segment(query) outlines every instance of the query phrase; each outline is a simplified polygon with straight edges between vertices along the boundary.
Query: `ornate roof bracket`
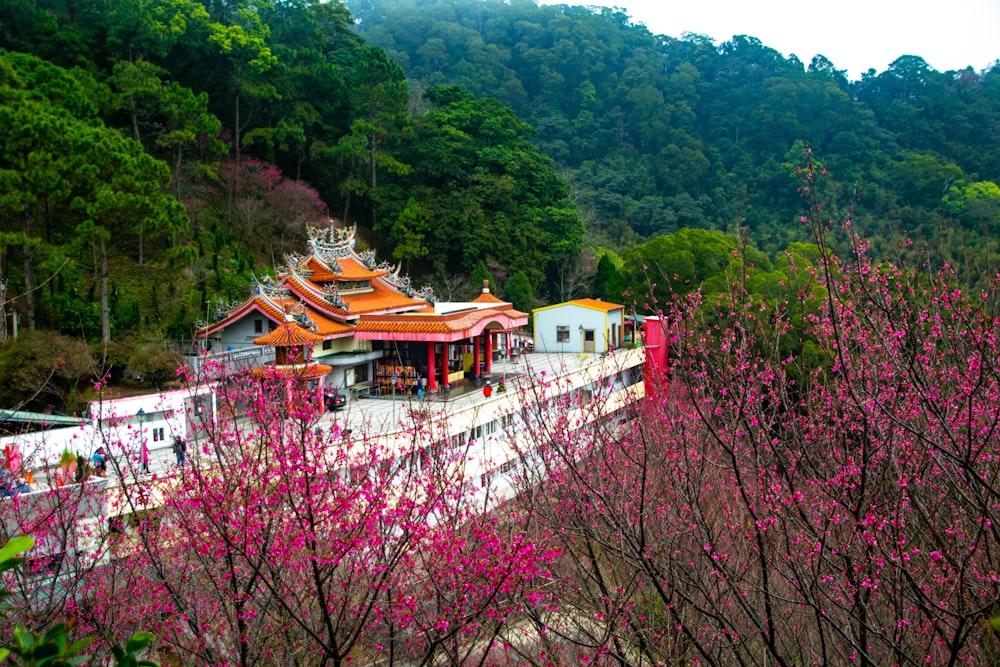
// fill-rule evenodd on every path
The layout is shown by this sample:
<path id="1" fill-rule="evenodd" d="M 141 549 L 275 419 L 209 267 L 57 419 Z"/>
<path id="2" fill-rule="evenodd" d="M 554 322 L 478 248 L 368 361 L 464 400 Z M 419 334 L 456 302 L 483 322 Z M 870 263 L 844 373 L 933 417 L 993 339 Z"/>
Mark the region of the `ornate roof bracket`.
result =
<path id="1" fill-rule="evenodd" d="M 304 306 L 298 312 L 294 313 L 293 318 L 296 323 L 314 333 L 318 333 L 318 328 L 315 322 L 308 314 Z"/>
<path id="2" fill-rule="evenodd" d="M 436 303 L 436 298 L 433 289 L 430 285 L 426 285 L 418 290 L 411 290 L 412 292 L 411 296 L 415 298 L 419 298 L 424 300 L 431 304 Z"/>
<path id="3" fill-rule="evenodd" d="M 348 302 L 344 301 L 340 294 L 336 284 L 332 284 L 324 287 L 322 294 L 325 301 L 331 305 L 348 313 L 350 306 Z"/>
<path id="4" fill-rule="evenodd" d="M 287 297 L 291 294 L 283 285 L 270 276 L 266 276 L 262 279 L 254 278 L 254 282 L 251 287 L 251 296 L 256 295 L 260 295 L 270 299 Z"/>
<path id="5" fill-rule="evenodd" d="M 356 253 L 366 268 L 373 271 L 378 270 L 378 265 L 374 250 L 367 250 Z"/>

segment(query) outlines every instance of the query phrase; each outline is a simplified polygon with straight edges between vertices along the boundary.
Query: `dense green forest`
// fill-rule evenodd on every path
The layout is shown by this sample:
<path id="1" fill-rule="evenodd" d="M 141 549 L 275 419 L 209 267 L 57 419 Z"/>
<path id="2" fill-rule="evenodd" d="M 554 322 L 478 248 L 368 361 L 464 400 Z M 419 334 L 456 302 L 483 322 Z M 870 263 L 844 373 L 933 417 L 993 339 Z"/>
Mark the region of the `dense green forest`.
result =
<path id="1" fill-rule="evenodd" d="M 361 238 L 445 298 L 462 298 L 485 274 L 520 308 L 585 295 L 637 300 L 652 272 L 659 299 L 713 277 L 752 256 L 759 285 L 781 285 L 790 256 L 809 262 L 797 171 L 810 149 L 830 182 L 827 212 L 834 221 L 852 206 L 852 220 L 884 257 L 921 253 L 958 267 L 960 279 L 974 285 L 997 266 L 995 230 L 1000 208 L 1000 70 L 936 72 L 917 56 L 902 56 L 883 72 L 870 71 L 854 83 L 822 56 L 805 65 L 743 35 L 720 44 L 700 35 L 656 36 L 618 10 L 538 6 L 531 0 L 334 0 L 0 0 L 0 274 L 8 287 L 6 308 L 18 310 L 22 330 L 50 331 L 47 344 L 0 357 L 7 377 L 21 377 L 11 365 L 58 346 L 64 356 L 50 373 L 26 374 L 0 403 L 31 394 L 56 378 L 71 388 L 98 368 L 152 370 L 170 364 L 148 351 L 190 336 L 196 321 L 213 317 L 216 304 L 243 297 L 252 276 L 267 272 L 285 253 L 302 248 L 306 224 L 333 218 L 359 227 Z M 99 363 L 86 362 L 86 343 L 100 343 Z"/>
<path id="2" fill-rule="evenodd" d="M 686 227 L 721 229 L 746 227 L 757 246 L 773 252 L 802 237 L 794 224 L 799 208 L 793 167 L 802 163 L 805 144 L 811 146 L 840 185 L 845 206 L 861 184 L 859 220 L 873 236 L 893 243 L 900 233 L 941 244 L 940 249 L 957 261 L 984 252 L 996 214 L 995 184 L 1000 178 L 1000 70 L 936 72 L 917 56 L 903 55 L 882 73 L 871 70 L 854 83 L 822 55 L 807 64 L 785 57 L 750 36 L 738 35 L 720 45 L 701 35 L 658 36 L 631 22 L 625 11 L 490 0 L 355 0 L 347 2 L 366 41 L 383 48 L 406 72 L 414 91 L 443 82 L 459 85 L 479 96 L 495 96 L 538 130 L 536 143 L 561 166 L 594 243 L 620 249 Z"/>

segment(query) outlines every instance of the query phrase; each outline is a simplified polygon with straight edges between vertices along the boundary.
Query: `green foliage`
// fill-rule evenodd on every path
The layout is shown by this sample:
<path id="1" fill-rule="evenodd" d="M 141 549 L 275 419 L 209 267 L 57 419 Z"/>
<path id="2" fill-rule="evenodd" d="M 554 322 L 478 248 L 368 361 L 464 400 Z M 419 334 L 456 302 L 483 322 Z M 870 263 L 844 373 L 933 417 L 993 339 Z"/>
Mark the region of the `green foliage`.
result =
<path id="1" fill-rule="evenodd" d="M 70 667 L 87 663 L 91 657 L 85 652 L 95 643 L 95 637 L 86 637 L 73 641 L 69 626 L 62 622 L 56 622 L 43 633 L 26 628 L 21 622 L 15 625 L 11 639 L 0 645 L 0 661 L 6 660 L 24 667 Z M 155 634 L 140 631 L 133 634 L 122 647 L 112 640 L 111 647 L 116 667 L 159 667 L 155 661 L 139 658 L 139 654 L 147 650 L 155 640 Z M 35 543 L 34 537 L 21 535 L 11 538 L 0 550 L 0 573 L 20 567 L 24 562 L 20 555 L 32 548 Z M 5 589 L 0 589 L 0 599 L 5 601 L 11 594 Z M 10 614 L 13 609 L 4 601 L 3 612 Z"/>
<path id="2" fill-rule="evenodd" d="M 17 339 L 7 341 L 0 349 L 0 375 L 6 379 L 0 386 L 0 404 L 8 406 L 21 406 L 25 409 L 41 411 L 50 406 L 67 413 L 79 411 L 85 407 L 81 402 L 87 389 L 93 382 L 96 368 L 87 346 L 83 341 L 54 333 L 41 331 L 33 332 L 20 332 Z"/>
<path id="3" fill-rule="evenodd" d="M 496 293 L 496 288 L 494 279 L 483 261 L 480 260 L 474 264 L 469 277 L 470 287 L 473 295 L 477 295 L 482 291 L 484 284 L 488 286 L 491 293 Z"/>
<path id="4" fill-rule="evenodd" d="M 595 295 L 603 300 L 616 303 L 621 301 L 625 287 L 624 276 L 622 270 L 623 262 L 609 251 L 602 254 L 598 262 L 594 288 Z"/>
<path id="5" fill-rule="evenodd" d="M 6 542 L 0 550 L 0 572 L 5 572 L 15 568 L 23 564 L 23 559 L 19 556 L 33 547 L 35 543 L 34 537 L 24 535 L 20 535 L 12 538 Z M 6 600 L 10 595 L 9 591 L 4 589 L 0 589 L 0 600 Z M 5 610 L 10 607 L 4 607 Z"/>
<path id="6" fill-rule="evenodd" d="M 380 238 L 404 244 L 403 254 L 413 253 L 412 240 L 421 239 L 417 250 L 436 263 L 436 269 L 458 274 L 482 259 L 498 266 L 509 275 L 523 270 L 534 284 L 543 284 L 547 275 L 569 257 L 576 255 L 582 249 L 583 225 L 568 196 L 568 186 L 557 176 L 553 164 L 529 142 L 534 129 L 517 118 L 513 110 L 494 99 L 477 99 L 457 87 L 436 86 L 425 91 L 424 100 L 437 105 L 415 120 L 413 138 L 399 148 L 400 159 L 413 168 L 380 198 L 385 210 L 376 229 L 388 232 Z M 422 215 L 415 216 L 414 202 Z"/>
<path id="7" fill-rule="evenodd" d="M 1000 181 L 1000 136 L 982 130 L 1000 123 L 1000 66 L 984 71 L 936 72 L 917 56 L 901 57 L 880 75 L 873 71 L 853 83 L 827 59 L 818 55 L 806 68 L 745 34 L 719 44 L 701 35 L 655 36 L 617 10 L 484 0 L 382 0 L 377 3 L 352 3 L 363 35 L 398 59 L 417 86 L 459 85 L 476 96 L 494 96 L 538 130 L 534 140 L 573 185 L 573 198 L 592 238 L 621 252 L 632 245 L 686 227 L 726 229 L 734 223 L 746 228 L 759 247 L 773 254 L 808 235 L 798 224 L 799 201 L 784 165 L 799 165 L 806 145 L 823 156 L 844 201 L 858 191 L 868 214 L 856 217 L 855 224 L 879 246 L 896 249 L 899 234 L 932 244 L 945 241 L 957 251 L 962 242 L 949 236 L 951 223 L 940 199 L 958 181 Z M 973 234 L 964 247 L 982 265 L 988 265 L 982 240 Z"/>
<path id="8" fill-rule="evenodd" d="M 504 287 L 504 293 L 505 297 L 514 307 L 517 310 L 530 313 L 535 305 L 535 299 L 533 286 L 524 271 L 520 271 L 509 278 Z"/>
<path id="9" fill-rule="evenodd" d="M 393 253 L 394 259 L 408 261 L 423 258 L 430 253 L 424 241 L 430 230 L 430 221 L 423 213 L 416 199 L 410 198 L 407 202 L 406 208 L 401 212 L 392 228 L 391 236 L 395 246 Z"/>
<path id="10" fill-rule="evenodd" d="M 117 667 L 159 667 L 157 662 L 139 658 L 137 656 L 154 643 L 156 638 L 154 634 L 146 631 L 137 631 L 126 642 L 124 648 L 112 641 L 111 648 Z"/>
<path id="11" fill-rule="evenodd" d="M 969 226 L 989 228 L 1000 218 L 1000 186 L 990 181 L 977 182 L 952 185 L 943 198 L 944 207 L 950 213 L 957 216 Z"/>
<path id="12" fill-rule="evenodd" d="M 706 281 L 729 271 L 738 258 L 736 241 L 722 232 L 697 229 L 684 229 L 672 234 L 661 236 L 637 247 L 626 263 L 628 293 L 639 302 L 655 310 L 654 303 L 665 303 L 674 294 L 685 294 L 697 288 Z"/>
<path id="13" fill-rule="evenodd" d="M 299 239 L 303 222 L 294 214 L 280 224 L 247 224 L 256 209 L 271 206 L 231 173 L 251 161 L 275 166 L 289 183 L 312 184 L 321 211 L 370 228 L 381 253 L 402 261 L 418 276 L 465 274 L 480 259 L 506 277 L 523 271 L 544 299 L 559 294 L 567 271 L 587 239 L 630 257 L 630 248 L 685 229 L 745 229 L 760 250 L 774 254 L 805 237 L 792 177 L 807 145 L 822 155 L 840 194 L 858 192 L 856 225 L 883 252 L 915 253 L 932 246 L 970 283 L 981 279 L 996 262 L 989 226 L 996 220 L 993 200 L 967 188 L 1000 181 L 1000 136 L 984 130 L 1000 124 L 1000 68 L 939 73 L 912 55 L 852 82 L 822 55 L 805 67 L 747 35 L 717 44 L 704 36 L 658 37 L 619 10 L 486 0 L 385 0 L 351 3 L 357 23 L 341 2 L 200 2 L 196 0 L 40 4 L 29 0 L 0 6 L 0 198 L 0 268 L 28 310 L 27 327 L 51 328 L 108 341 L 157 323 L 162 335 L 186 336 L 207 302 L 241 296 L 249 275 L 262 272 Z M 625 286 L 636 287 L 631 262 Z M 62 281 L 62 289 L 36 288 Z"/>
<path id="14" fill-rule="evenodd" d="M 174 350 L 167 349 L 162 345 L 154 343 L 149 343 L 137 347 L 133 353 L 129 356 L 127 364 L 129 369 L 140 377 L 143 385 L 162 389 L 176 378 L 176 371 L 182 365 L 183 361 L 179 353 Z"/>

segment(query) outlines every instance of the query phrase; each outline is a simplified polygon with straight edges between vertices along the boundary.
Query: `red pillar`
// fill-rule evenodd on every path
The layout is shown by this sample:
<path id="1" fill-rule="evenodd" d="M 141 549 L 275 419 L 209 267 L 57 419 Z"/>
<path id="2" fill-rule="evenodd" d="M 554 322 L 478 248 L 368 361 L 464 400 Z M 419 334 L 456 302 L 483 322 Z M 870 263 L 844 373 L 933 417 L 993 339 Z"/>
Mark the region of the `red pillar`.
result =
<path id="1" fill-rule="evenodd" d="M 645 357 L 644 382 L 647 399 L 655 399 L 665 393 L 666 376 L 668 369 L 668 342 L 665 329 L 665 322 L 659 317 L 647 317 L 644 325 L 645 333 Z"/>
<path id="2" fill-rule="evenodd" d="M 428 368 L 428 384 L 427 388 L 428 392 L 434 392 L 436 389 L 435 350 L 435 342 L 427 342 Z"/>
<path id="3" fill-rule="evenodd" d="M 442 381 L 442 388 L 448 387 L 449 361 L 448 346 L 448 342 L 443 342 L 442 345 L 443 350 L 441 363 Z"/>
<path id="4" fill-rule="evenodd" d="M 480 336 L 474 336 L 474 348 L 473 375 L 476 379 L 480 377 Z"/>
<path id="5" fill-rule="evenodd" d="M 491 373 L 492 361 L 493 340 L 493 336 L 492 332 L 486 332 L 486 352 L 485 369 L 487 374 Z"/>

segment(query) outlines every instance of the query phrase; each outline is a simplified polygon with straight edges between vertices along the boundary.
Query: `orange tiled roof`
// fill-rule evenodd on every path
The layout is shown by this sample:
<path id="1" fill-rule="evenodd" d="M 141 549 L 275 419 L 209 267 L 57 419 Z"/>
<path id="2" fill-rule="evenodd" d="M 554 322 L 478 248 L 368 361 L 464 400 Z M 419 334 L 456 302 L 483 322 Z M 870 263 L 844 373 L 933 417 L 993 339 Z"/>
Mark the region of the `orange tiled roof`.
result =
<path id="1" fill-rule="evenodd" d="M 341 272 L 336 278 L 340 280 L 357 280 L 374 279 L 388 274 L 389 272 L 384 270 L 376 271 L 370 270 L 354 257 L 345 257 L 337 260 L 341 268 Z"/>
<path id="2" fill-rule="evenodd" d="M 526 324 L 528 315 L 509 308 L 487 308 L 447 314 L 409 313 L 394 315 L 378 315 L 364 318 L 358 322 L 355 331 L 362 332 L 396 333 L 409 334 L 447 334 L 468 331 L 482 320 L 502 316 L 506 318 L 517 319 L 523 318 Z"/>
<path id="3" fill-rule="evenodd" d="M 280 379 L 288 377 L 294 377 L 300 380 L 307 380 L 319 378 L 329 374 L 332 370 L 332 366 L 321 364 L 311 364 L 304 367 L 290 368 L 278 367 L 271 365 L 253 368 L 251 372 L 257 377 L 272 379 Z"/>
<path id="4" fill-rule="evenodd" d="M 318 260 L 314 256 L 310 256 L 305 267 L 313 272 L 310 280 L 317 283 L 325 283 L 335 281 L 338 276 L 325 265 Z"/>
<path id="5" fill-rule="evenodd" d="M 198 336 L 208 336 L 239 320 L 255 309 L 279 324 L 284 322 L 284 314 L 292 306 L 298 308 L 305 307 L 307 313 L 316 325 L 317 333 L 326 338 L 349 336 L 353 331 L 352 322 L 364 314 L 434 310 L 425 299 L 408 297 L 384 278 L 392 272 L 385 270 L 371 270 L 349 249 L 346 257 L 336 259 L 340 273 L 333 271 L 323 256 L 314 252 L 298 263 L 278 276 L 284 288 L 292 293 L 292 298 L 282 298 L 268 295 L 261 290 L 221 320 L 199 330 Z M 339 296 L 348 306 L 345 310 L 329 303 L 323 286 L 338 282 L 355 283 L 347 287 L 357 287 L 357 282 L 368 281 L 368 287 L 356 290 L 344 289 Z M 300 274 L 298 270 L 306 271 L 308 275 Z"/>
<path id="6" fill-rule="evenodd" d="M 329 318 L 325 315 L 315 309 L 306 307 L 306 311 L 309 316 L 316 325 L 317 329 L 317 333 L 325 337 L 341 337 L 349 335 L 353 332 L 353 327 L 349 325 L 341 323 Z"/>
<path id="7" fill-rule="evenodd" d="M 390 273 L 385 270 L 373 271 L 369 269 L 361 262 L 353 257 L 340 258 L 336 261 L 340 266 L 340 273 L 334 272 L 325 261 L 314 255 L 310 255 L 300 266 L 311 272 L 308 280 L 317 285 L 327 284 L 332 282 L 345 281 L 375 280 Z"/>
<path id="8" fill-rule="evenodd" d="M 295 295 L 306 302 L 307 307 L 312 306 L 311 310 L 319 310 L 330 315 L 338 315 L 343 312 L 326 301 L 320 287 L 311 281 L 305 279 L 297 273 L 291 273 L 286 276 L 283 283 L 284 287 L 291 290 Z"/>
<path id="9" fill-rule="evenodd" d="M 290 299 L 268 299 L 256 294 L 238 307 L 234 309 L 223 319 L 199 330 L 198 335 L 205 336 L 225 327 L 244 316 L 252 310 L 257 310 L 272 320 L 280 322 L 284 319 L 283 310 L 284 305 L 295 305 L 297 301 Z"/>
<path id="10" fill-rule="evenodd" d="M 247 312 L 255 309 L 259 311 L 271 320 L 279 323 L 283 322 L 286 309 L 302 307 L 301 300 L 294 298 L 266 298 L 257 294 L 238 308 L 234 309 L 226 318 L 198 331 L 200 335 L 207 335 L 245 316 Z M 328 317 L 324 313 L 312 308 L 307 307 L 306 312 L 316 325 L 318 334 L 325 338 L 329 337 L 334 338 L 348 336 L 353 332 L 353 327 L 336 321 Z"/>
<path id="11" fill-rule="evenodd" d="M 572 304 L 608 312 L 624 308 L 624 306 L 596 299 L 585 298 L 570 301 Z"/>
<path id="12" fill-rule="evenodd" d="M 302 376 L 303 379 L 315 379 L 328 375 L 333 369 L 332 365 L 316 364 L 310 364 L 305 370 Z"/>
<path id="13" fill-rule="evenodd" d="M 311 332 L 295 322 L 284 322 L 270 332 L 258 337 L 253 340 L 255 345 L 277 347 L 294 347 L 315 344 L 325 340 L 322 335 Z"/>
<path id="14" fill-rule="evenodd" d="M 472 301 L 478 303 L 509 303 L 500 299 L 489 292 L 483 292 Z"/>
<path id="15" fill-rule="evenodd" d="M 403 309 L 411 310 L 424 307 L 426 302 L 406 296 L 391 288 L 378 279 L 372 280 L 370 290 L 341 293 L 341 298 L 349 304 L 349 310 L 345 311 L 330 304 L 321 296 L 314 285 L 303 285 L 300 280 L 290 278 L 288 285 L 310 306 L 310 310 L 317 310 L 339 318 L 348 318 L 362 314 Z"/>
<path id="16" fill-rule="evenodd" d="M 394 290 L 380 280 L 375 280 L 371 282 L 372 292 L 361 292 L 353 294 L 342 294 L 342 298 L 350 303 L 350 314 L 354 315 L 401 308 L 413 309 L 424 306 L 426 302 L 422 300 L 409 297 Z"/>

